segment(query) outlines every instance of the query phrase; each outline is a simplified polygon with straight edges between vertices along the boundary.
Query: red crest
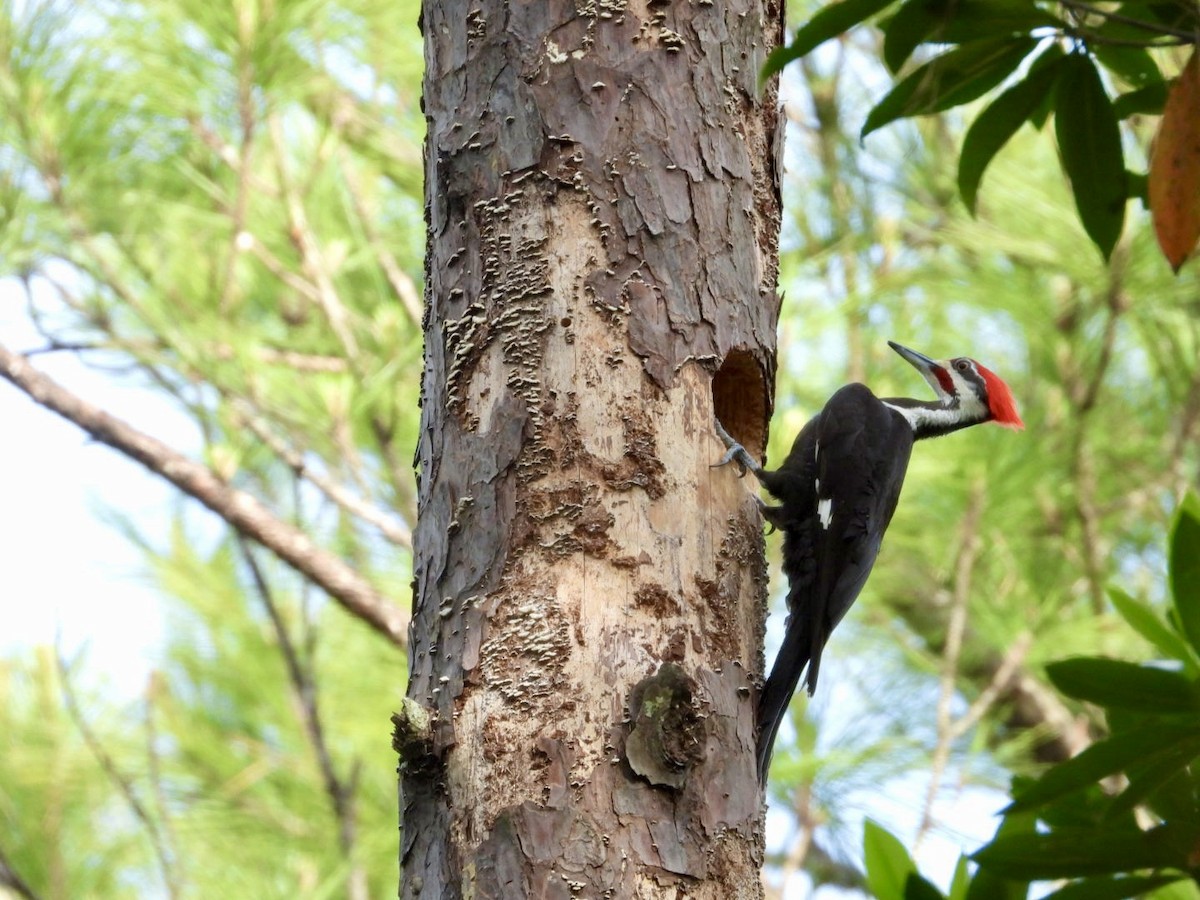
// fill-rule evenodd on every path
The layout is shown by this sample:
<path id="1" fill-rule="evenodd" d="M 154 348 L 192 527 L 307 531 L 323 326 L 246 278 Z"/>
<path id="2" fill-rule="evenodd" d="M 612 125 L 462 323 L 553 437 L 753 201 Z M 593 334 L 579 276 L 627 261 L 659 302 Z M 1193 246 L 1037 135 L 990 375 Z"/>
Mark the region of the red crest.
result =
<path id="1" fill-rule="evenodd" d="M 985 382 L 987 390 L 989 405 L 993 421 L 1000 425 L 1017 430 L 1023 429 L 1024 425 L 1017 410 L 1015 400 L 1011 390 L 1005 382 L 993 372 L 977 362 L 976 367 Z"/>

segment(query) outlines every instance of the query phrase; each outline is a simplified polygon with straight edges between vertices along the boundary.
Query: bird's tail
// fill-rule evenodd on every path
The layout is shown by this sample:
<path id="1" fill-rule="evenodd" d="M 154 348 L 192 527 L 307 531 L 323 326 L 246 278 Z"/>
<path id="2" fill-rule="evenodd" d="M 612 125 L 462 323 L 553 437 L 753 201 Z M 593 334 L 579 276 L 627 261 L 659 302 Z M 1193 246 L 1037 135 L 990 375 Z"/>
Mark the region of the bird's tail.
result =
<path id="1" fill-rule="evenodd" d="M 810 628 L 804 616 L 793 614 L 789 619 L 785 632 L 784 640 L 772 669 L 764 684 L 758 703 L 758 720 L 757 765 L 760 784 L 765 785 L 774 742 L 779 728 L 804 669 L 809 662 L 812 651 L 812 639 L 809 633 Z M 809 687 L 815 687 L 815 668 L 809 675 Z"/>

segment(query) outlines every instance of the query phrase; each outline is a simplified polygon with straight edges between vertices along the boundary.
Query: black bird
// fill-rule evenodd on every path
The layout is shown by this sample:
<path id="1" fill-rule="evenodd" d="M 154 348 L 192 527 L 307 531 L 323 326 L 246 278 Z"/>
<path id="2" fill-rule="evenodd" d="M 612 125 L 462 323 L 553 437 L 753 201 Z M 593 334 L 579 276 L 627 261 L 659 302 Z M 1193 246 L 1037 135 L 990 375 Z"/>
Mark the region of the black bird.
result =
<path id="1" fill-rule="evenodd" d="M 830 635 L 865 585 L 898 501 L 914 441 L 943 435 L 988 420 L 1013 429 L 1023 428 L 1011 390 L 998 376 L 973 359 L 962 357 L 939 362 L 889 340 L 889 346 L 922 373 L 939 398 L 934 402 L 905 398 L 877 398 L 865 385 L 854 383 L 839 389 L 798 435 L 788 456 L 778 470 L 766 471 L 716 423 L 717 431 L 729 450 L 717 465 L 734 462 L 751 471 L 780 505 L 760 504 L 765 519 L 784 533 L 783 568 L 790 584 L 787 599 L 788 617 L 783 643 L 758 701 L 758 776 L 764 785 L 775 736 L 805 667 L 807 691 L 811 697 L 817 685 L 821 653 Z"/>

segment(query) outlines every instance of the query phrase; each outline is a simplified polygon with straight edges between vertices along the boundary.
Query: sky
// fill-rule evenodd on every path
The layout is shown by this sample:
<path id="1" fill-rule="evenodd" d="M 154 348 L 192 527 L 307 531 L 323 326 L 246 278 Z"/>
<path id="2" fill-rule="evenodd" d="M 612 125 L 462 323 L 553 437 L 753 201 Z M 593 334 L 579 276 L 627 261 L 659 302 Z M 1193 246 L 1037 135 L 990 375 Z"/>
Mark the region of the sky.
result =
<path id="1" fill-rule="evenodd" d="M 142 689 L 164 628 L 156 596 L 147 583 L 141 552 L 103 518 L 106 511 L 118 511 L 150 534 L 168 526 L 174 490 L 110 448 L 90 441 L 80 429 L 42 408 L 6 381 L 0 381 L 0 656 L 8 656 L 38 645 L 53 645 L 58 634 L 68 657 L 84 648 L 89 666 L 122 692 L 133 696 Z M 36 356 L 36 367 L 86 399 L 105 408 L 176 446 L 198 446 L 195 426 L 158 394 L 89 369 L 70 353 Z M 0 280 L 0 343 L 12 351 L 28 351 L 44 344 L 26 317 L 24 291 L 12 280 Z"/>

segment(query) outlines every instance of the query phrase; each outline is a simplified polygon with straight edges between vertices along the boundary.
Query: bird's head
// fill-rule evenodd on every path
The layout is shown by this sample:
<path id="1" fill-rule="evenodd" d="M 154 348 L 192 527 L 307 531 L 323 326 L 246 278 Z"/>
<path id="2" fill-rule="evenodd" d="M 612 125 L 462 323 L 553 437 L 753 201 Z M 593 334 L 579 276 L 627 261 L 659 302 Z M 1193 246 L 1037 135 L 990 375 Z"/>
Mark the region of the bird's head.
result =
<path id="1" fill-rule="evenodd" d="M 934 390 L 943 406 L 957 409 L 962 419 L 971 422 L 991 421 L 1003 426 L 1019 430 L 1024 428 L 1011 389 L 1000 377 L 974 359 L 962 357 L 945 360 L 935 360 L 890 340 L 888 345 L 919 371 Z"/>

